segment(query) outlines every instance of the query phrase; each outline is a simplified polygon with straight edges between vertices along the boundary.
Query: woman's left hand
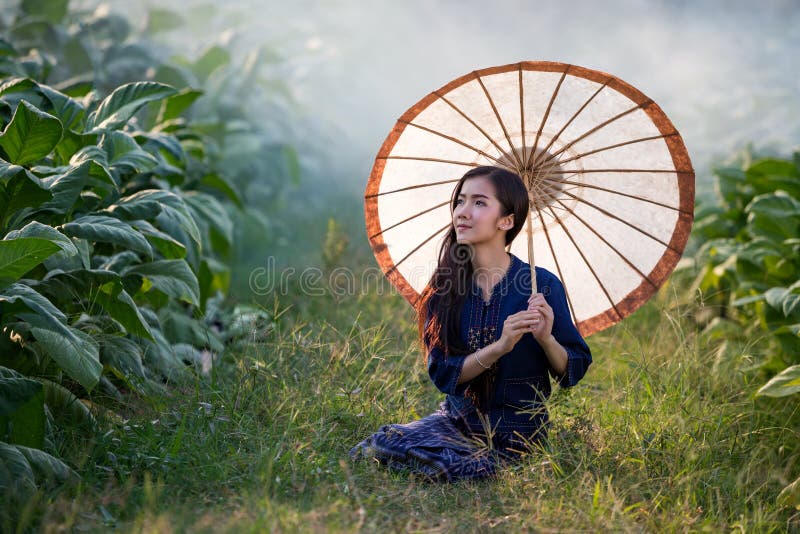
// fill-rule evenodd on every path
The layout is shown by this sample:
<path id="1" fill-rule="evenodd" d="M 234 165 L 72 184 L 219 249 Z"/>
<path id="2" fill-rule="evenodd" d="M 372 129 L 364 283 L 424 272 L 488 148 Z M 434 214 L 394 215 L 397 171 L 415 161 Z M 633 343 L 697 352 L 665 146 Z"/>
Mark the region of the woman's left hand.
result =
<path id="1" fill-rule="evenodd" d="M 548 339 L 551 335 L 554 318 L 554 314 L 552 309 L 545 299 L 543 293 L 537 293 L 528 298 L 528 310 L 536 311 L 538 314 L 539 321 L 531 326 L 531 332 L 535 339 L 540 342 Z"/>

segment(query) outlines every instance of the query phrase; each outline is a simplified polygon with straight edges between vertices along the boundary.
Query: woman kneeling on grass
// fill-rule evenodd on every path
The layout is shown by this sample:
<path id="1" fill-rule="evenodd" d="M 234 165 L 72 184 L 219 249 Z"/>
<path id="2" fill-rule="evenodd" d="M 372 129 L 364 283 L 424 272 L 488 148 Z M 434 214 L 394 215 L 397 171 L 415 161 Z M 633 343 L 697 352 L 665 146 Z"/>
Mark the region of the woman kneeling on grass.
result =
<path id="1" fill-rule="evenodd" d="M 448 396 L 436 413 L 408 424 L 385 425 L 350 451 L 351 456 L 374 458 L 392 468 L 409 470 L 442 480 L 475 479 L 494 475 L 500 464 L 517 458 L 545 437 L 549 417 L 544 403 L 551 393 L 550 375 L 554 375 L 562 387 L 575 385 L 583 376 L 591 362 L 591 352 L 572 322 L 561 281 L 551 272 L 536 266 L 537 294 L 531 295 L 530 266 L 505 249 L 520 232 L 529 211 L 528 191 L 518 175 L 498 167 L 477 167 L 466 173 L 456 185 L 451 202 L 453 224 L 440 249 L 439 263 L 417 306 L 420 336 L 427 353 L 427 368 L 433 383 Z"/>

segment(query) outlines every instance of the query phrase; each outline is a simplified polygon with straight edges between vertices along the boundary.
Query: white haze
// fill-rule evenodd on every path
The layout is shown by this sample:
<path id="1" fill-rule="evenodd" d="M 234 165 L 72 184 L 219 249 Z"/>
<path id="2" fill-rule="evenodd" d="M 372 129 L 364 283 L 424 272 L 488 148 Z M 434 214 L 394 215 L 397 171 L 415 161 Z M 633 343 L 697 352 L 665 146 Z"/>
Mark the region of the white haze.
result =
<path id="1" fill-rule="evenodd" d="M 787 155 L 800 144 L 800 0 L 667 1 L 663 0 L 475 1 L 440 0 L 378 1 L 336 0 L 286 2 L 241 0 L 219 6 L 218 27 L 235 27 L 236 35 L 231 44 L 241 51 L 262 44 L 278 52 L 284 61 L 270 72 L 286 81 L 302 112 L 302 123 L 311 126 L 299 133 L 307 143 L 324 145 L 324 161 L 317 161 L 346 192 L 362 193 L 376 152 L 398 117 L 419 99 L 453 79 L 472 70 L 524 60 L 550 60 L 574 64 L 611 73 L 640 89 L 662 107 L 684 137 L 698 175 L 698 192 L 708 191 L 712 166 L 750 142 L 759 150 Z M 171 40 L 191 57 L 208 44 L 231 38 L 231 33 Z M 142 18 L 146 5 L 116 1 L 113 8 Z M 190 20 L 196 2 L 173 2 L 174 8 Z"/>

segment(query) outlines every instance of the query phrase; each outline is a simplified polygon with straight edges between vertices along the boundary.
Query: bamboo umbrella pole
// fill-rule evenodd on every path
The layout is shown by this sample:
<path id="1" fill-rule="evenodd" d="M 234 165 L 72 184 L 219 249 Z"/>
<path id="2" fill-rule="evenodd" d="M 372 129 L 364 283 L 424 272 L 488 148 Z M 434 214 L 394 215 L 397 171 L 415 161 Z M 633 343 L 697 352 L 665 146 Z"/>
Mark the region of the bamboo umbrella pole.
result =
<path id="1" fill-rule="evenodd" d="M 535 272 L 535 266 L 533 246 L 532 212 L 529 210 L 527 221 L 527 235 L 528 257 L 531 273 L 531 280 L 532 294 L 536 294 L 538 292 Z"/>

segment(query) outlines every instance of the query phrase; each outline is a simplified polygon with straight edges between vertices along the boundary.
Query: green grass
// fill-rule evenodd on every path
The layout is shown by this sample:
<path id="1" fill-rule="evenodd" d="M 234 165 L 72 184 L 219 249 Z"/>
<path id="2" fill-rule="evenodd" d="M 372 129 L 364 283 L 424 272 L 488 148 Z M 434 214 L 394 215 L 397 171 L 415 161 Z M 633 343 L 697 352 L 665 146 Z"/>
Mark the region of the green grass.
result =
<path id="1" fill-rule="evenodd" d="M 411 310 L 397 295 L 379 295 L 264 298 L 265 307 L 279 317 L 256 333 L 253 342 L 224 354 L 210 377 L 172 387 L 169 397 L 148 400 L 128 399 L 94 436 L 68 432 L 53 436 L 61 454 L 84 478 L 80 486 L 37 495 L 20 514 L 20 527 L 37 526 L 45 531 L 118 529 L 124 531 L 465 531 L 788 531 L 800 529 L 800 511 L 775 505 L 779 490 L 800 475 L 800 417 L 797 400 L 756 398 L 752 395 L 764 379 L 752 367 L 759 359 L 757 342 L 742 346 L 703 337 L 693 324 L 698 304 L 682 304 L 669 283 L 657 297 L 621 324 L 589 339 L 595 361 L 584 380 L 572 390 L 556 390 L 550 404 L 553 426 L 549 446 L 502 473 L 497 480 L 443 485 L 388 471 L 369 462 L 350 463 L 346 451 L 382 424 L 408 421 L 431 413 L 442 397 L 430 383 L 421 362 Z"/>

